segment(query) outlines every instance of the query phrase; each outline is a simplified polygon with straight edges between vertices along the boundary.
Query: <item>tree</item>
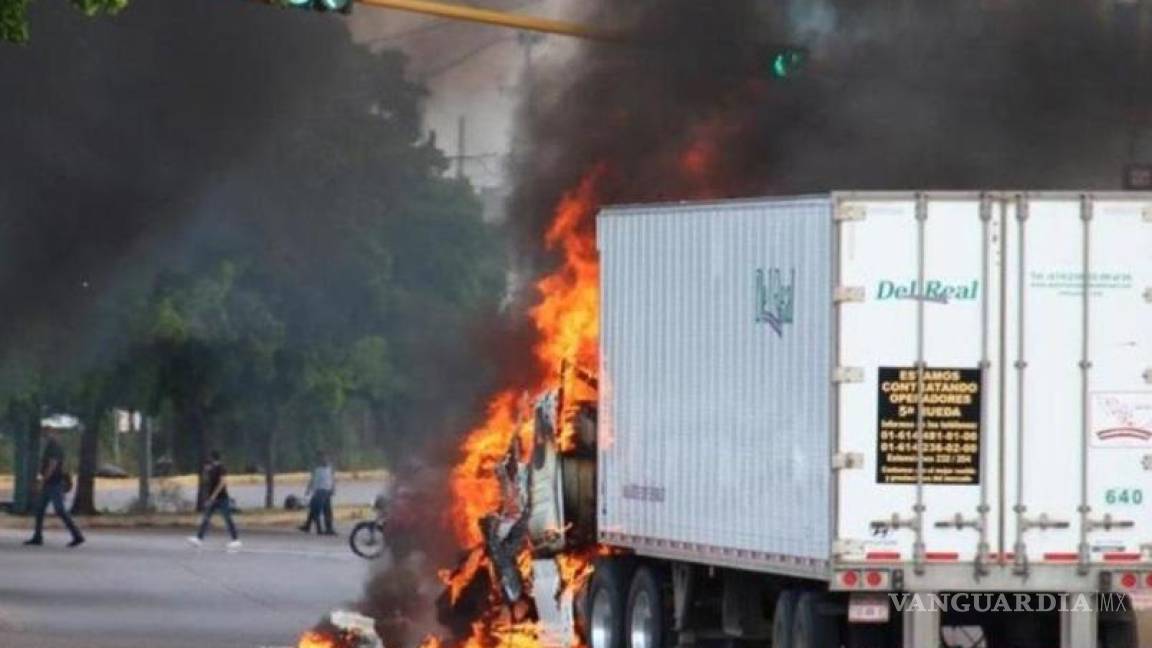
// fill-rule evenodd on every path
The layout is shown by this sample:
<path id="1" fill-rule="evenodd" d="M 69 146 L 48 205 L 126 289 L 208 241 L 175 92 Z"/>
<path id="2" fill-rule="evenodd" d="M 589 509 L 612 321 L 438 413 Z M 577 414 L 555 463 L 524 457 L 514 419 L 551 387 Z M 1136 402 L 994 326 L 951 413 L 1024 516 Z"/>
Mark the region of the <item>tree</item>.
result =
<path id="1" fill-rule="evenodd" d="M 480 220 L 481 205 L 468 183 L 444 177 L 448 161 L 422 127 L 423 88 L 407 79 L 403 55 L 357 47 L 339 23 L 236 3 L 184 0 L 168 5 L 137 4 L 118 20 L 88 25 L 48 3 L 36 22 L 56 31 L 50 48 L 38 39 L 0 59 L 0 72 L 20 105 L 0 102 L 0 173 L 9 179 L 0 208 L 13 239 L 22 242 L 0 259 L 0 302 L 16 305 L 0 324 L 0 374 L 12 367 L 12 396 L 0 379 L 0 402 L 29 391 L 50 408 L 83 408 L 86 419 L 99 420 L 112 406 L 141 410 L 161 423 L 155 453 L 171 457 L 180 472 L 197 471 L 207 450 L 219 446 L 233 470 L 264 468 L 267 504 L 273 502 L 275 469 L 305 467 L 319 448 L 344 465 L 373 466 L 447 428 L 488 389 L 470 342 L 474 327 L 495 317 L 504 286 L 504 259 L 498 233 Z M 61 106 L 82 106 L 87 114 L 116 117 L 71 120 Z M 56 172 L 66 160 L 99 159 Z M 98 232 L 90 226 L 91 214 L 101 214 Z M 20 367 L 45 366 L 39 374 Z"/>
<path id="2" fill-rule="evenodd" d="M 22 43 L 27 41 L 29 37 L 29 30 L 27 16 L 29 0 L 0 0 L 0 41 L 6 41 L 16 43 Z M 117 13 L 126 7 L 128 0 L 70 0 L 74 6 L 89 16 L 93 16 L 101 14 L 111 15 Z"/>

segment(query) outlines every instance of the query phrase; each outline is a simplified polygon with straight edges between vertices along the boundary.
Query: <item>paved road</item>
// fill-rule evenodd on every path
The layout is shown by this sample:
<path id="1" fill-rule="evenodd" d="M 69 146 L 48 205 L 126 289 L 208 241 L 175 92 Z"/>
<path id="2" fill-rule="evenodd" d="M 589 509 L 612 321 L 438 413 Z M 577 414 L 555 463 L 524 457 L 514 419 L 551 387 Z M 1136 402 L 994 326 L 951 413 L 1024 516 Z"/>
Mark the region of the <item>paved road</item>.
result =
<path id="1" fill-rule="evenodd" d="M 9 648 L 247 648 L 294 645 L 296 637 L 328 611 L 358 597 L 370 566 L 350 553 L 344 538 L 324 538 L 285 531 L 244 534 L 244 549 L 232 554 L 224 550 L 225 535 L 217 531 L 198 551 L 185 543 L 186 533 L 157 531 L 91 532 L 88 544 L 72 550 L 63 547 L 68 538 L 61 532 L 49 532 L 46 547 L 21 547 L 25 533 L 0 529 L 0 647 Z"/>

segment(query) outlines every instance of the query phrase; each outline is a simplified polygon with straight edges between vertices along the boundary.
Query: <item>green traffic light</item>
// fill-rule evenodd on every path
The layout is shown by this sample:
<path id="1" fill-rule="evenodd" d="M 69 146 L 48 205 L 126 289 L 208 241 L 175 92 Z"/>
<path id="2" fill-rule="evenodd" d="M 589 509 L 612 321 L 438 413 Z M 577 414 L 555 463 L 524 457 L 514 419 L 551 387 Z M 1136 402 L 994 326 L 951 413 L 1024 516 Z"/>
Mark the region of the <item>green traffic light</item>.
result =
<path id="1" fill-rule="evenodd" d="M 351 0 L 319 0 L 320 3 L 325 10 L 332 11 L 344 12 L 348 10 L 351 4 Z"/>
<path id="2" fill-rule="evenodd" d="M 771 68 L 773 77 L 783 79 L 794 75 L 801 66 L 804 58 L 802 52 L 795 50 L 786 50 L 776 53 L 773 58 Z"/>
<path id="3" fill-rule="evenodd" d="M 292 8 L 310 8 L 313 0 L 284 0 L 286 5 Z"/>

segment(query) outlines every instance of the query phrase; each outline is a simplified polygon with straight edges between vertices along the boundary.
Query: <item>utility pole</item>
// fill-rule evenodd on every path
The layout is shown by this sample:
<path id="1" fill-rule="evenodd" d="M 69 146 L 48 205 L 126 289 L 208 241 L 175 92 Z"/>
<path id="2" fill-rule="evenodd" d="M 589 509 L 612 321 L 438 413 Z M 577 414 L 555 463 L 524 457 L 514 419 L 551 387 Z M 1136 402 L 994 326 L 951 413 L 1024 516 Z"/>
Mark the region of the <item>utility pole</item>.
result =
<path id="1" fill-rule="evenodd" d="M 522 49 L 523 60 L 521 77 L 519 87 L 519 92 L 524 112 L 530 119 L 536 114 L 535 100 L 536 96 L 534 91 L 535 87 L 533 49 L 543 41 L 544 36 L 539 33 L 522 31 L 517 34 L 517 43 Z M 524 144 L 518 137 L 514 137 L 511 143 L 514 157 Z"/>
<path id="2" fill-rule="evenodd" d="M 466 157 L 466 126 L 467 124 L 465 115 L 461 115 L 458 119 L 456 169 L 456 176 L 457 180 L 463 180 L 465 176 L 464 168 Z"/>
<path id="3" fill-rule="evenodd" d="M 543 35 L 539 33 L 528 31 L 520 31 L 517 36 L 517 42 L 521 46 L 523 54 L 523 92 L 530 97 L 533 89 L 534 74 L 533 63 L 533 49 L 543 41 Z"/>

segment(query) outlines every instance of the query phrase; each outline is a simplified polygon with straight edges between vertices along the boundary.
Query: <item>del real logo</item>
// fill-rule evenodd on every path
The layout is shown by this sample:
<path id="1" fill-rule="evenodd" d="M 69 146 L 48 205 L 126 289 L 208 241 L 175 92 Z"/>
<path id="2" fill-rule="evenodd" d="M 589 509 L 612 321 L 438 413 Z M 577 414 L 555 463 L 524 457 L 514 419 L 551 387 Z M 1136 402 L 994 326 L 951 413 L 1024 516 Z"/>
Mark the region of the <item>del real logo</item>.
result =
<path id="1" fill-rule="evenodd" d="M 881 280 L 878 284 L 876 296 L 877 300 L 919 300 L 944 304 L 954 301 L 968 301 L 977 300 L 979 293 L 979 280 L 974 280 L 964 282 L 932 280 L 927 280 L 922 287 L 919 282 L 915 280 L 900 282 L 889 280 Z"/>
<path id="2" fill-rule="evenodd" d="M 786 280 L 781 269 L 772 268 L 767 270 L 761 269 L 756 270 L 756 323 L 767 323 L 779 337 L 783 337 L 783 327 L 794 322 L 795 268 L 790 270 Z"/>

